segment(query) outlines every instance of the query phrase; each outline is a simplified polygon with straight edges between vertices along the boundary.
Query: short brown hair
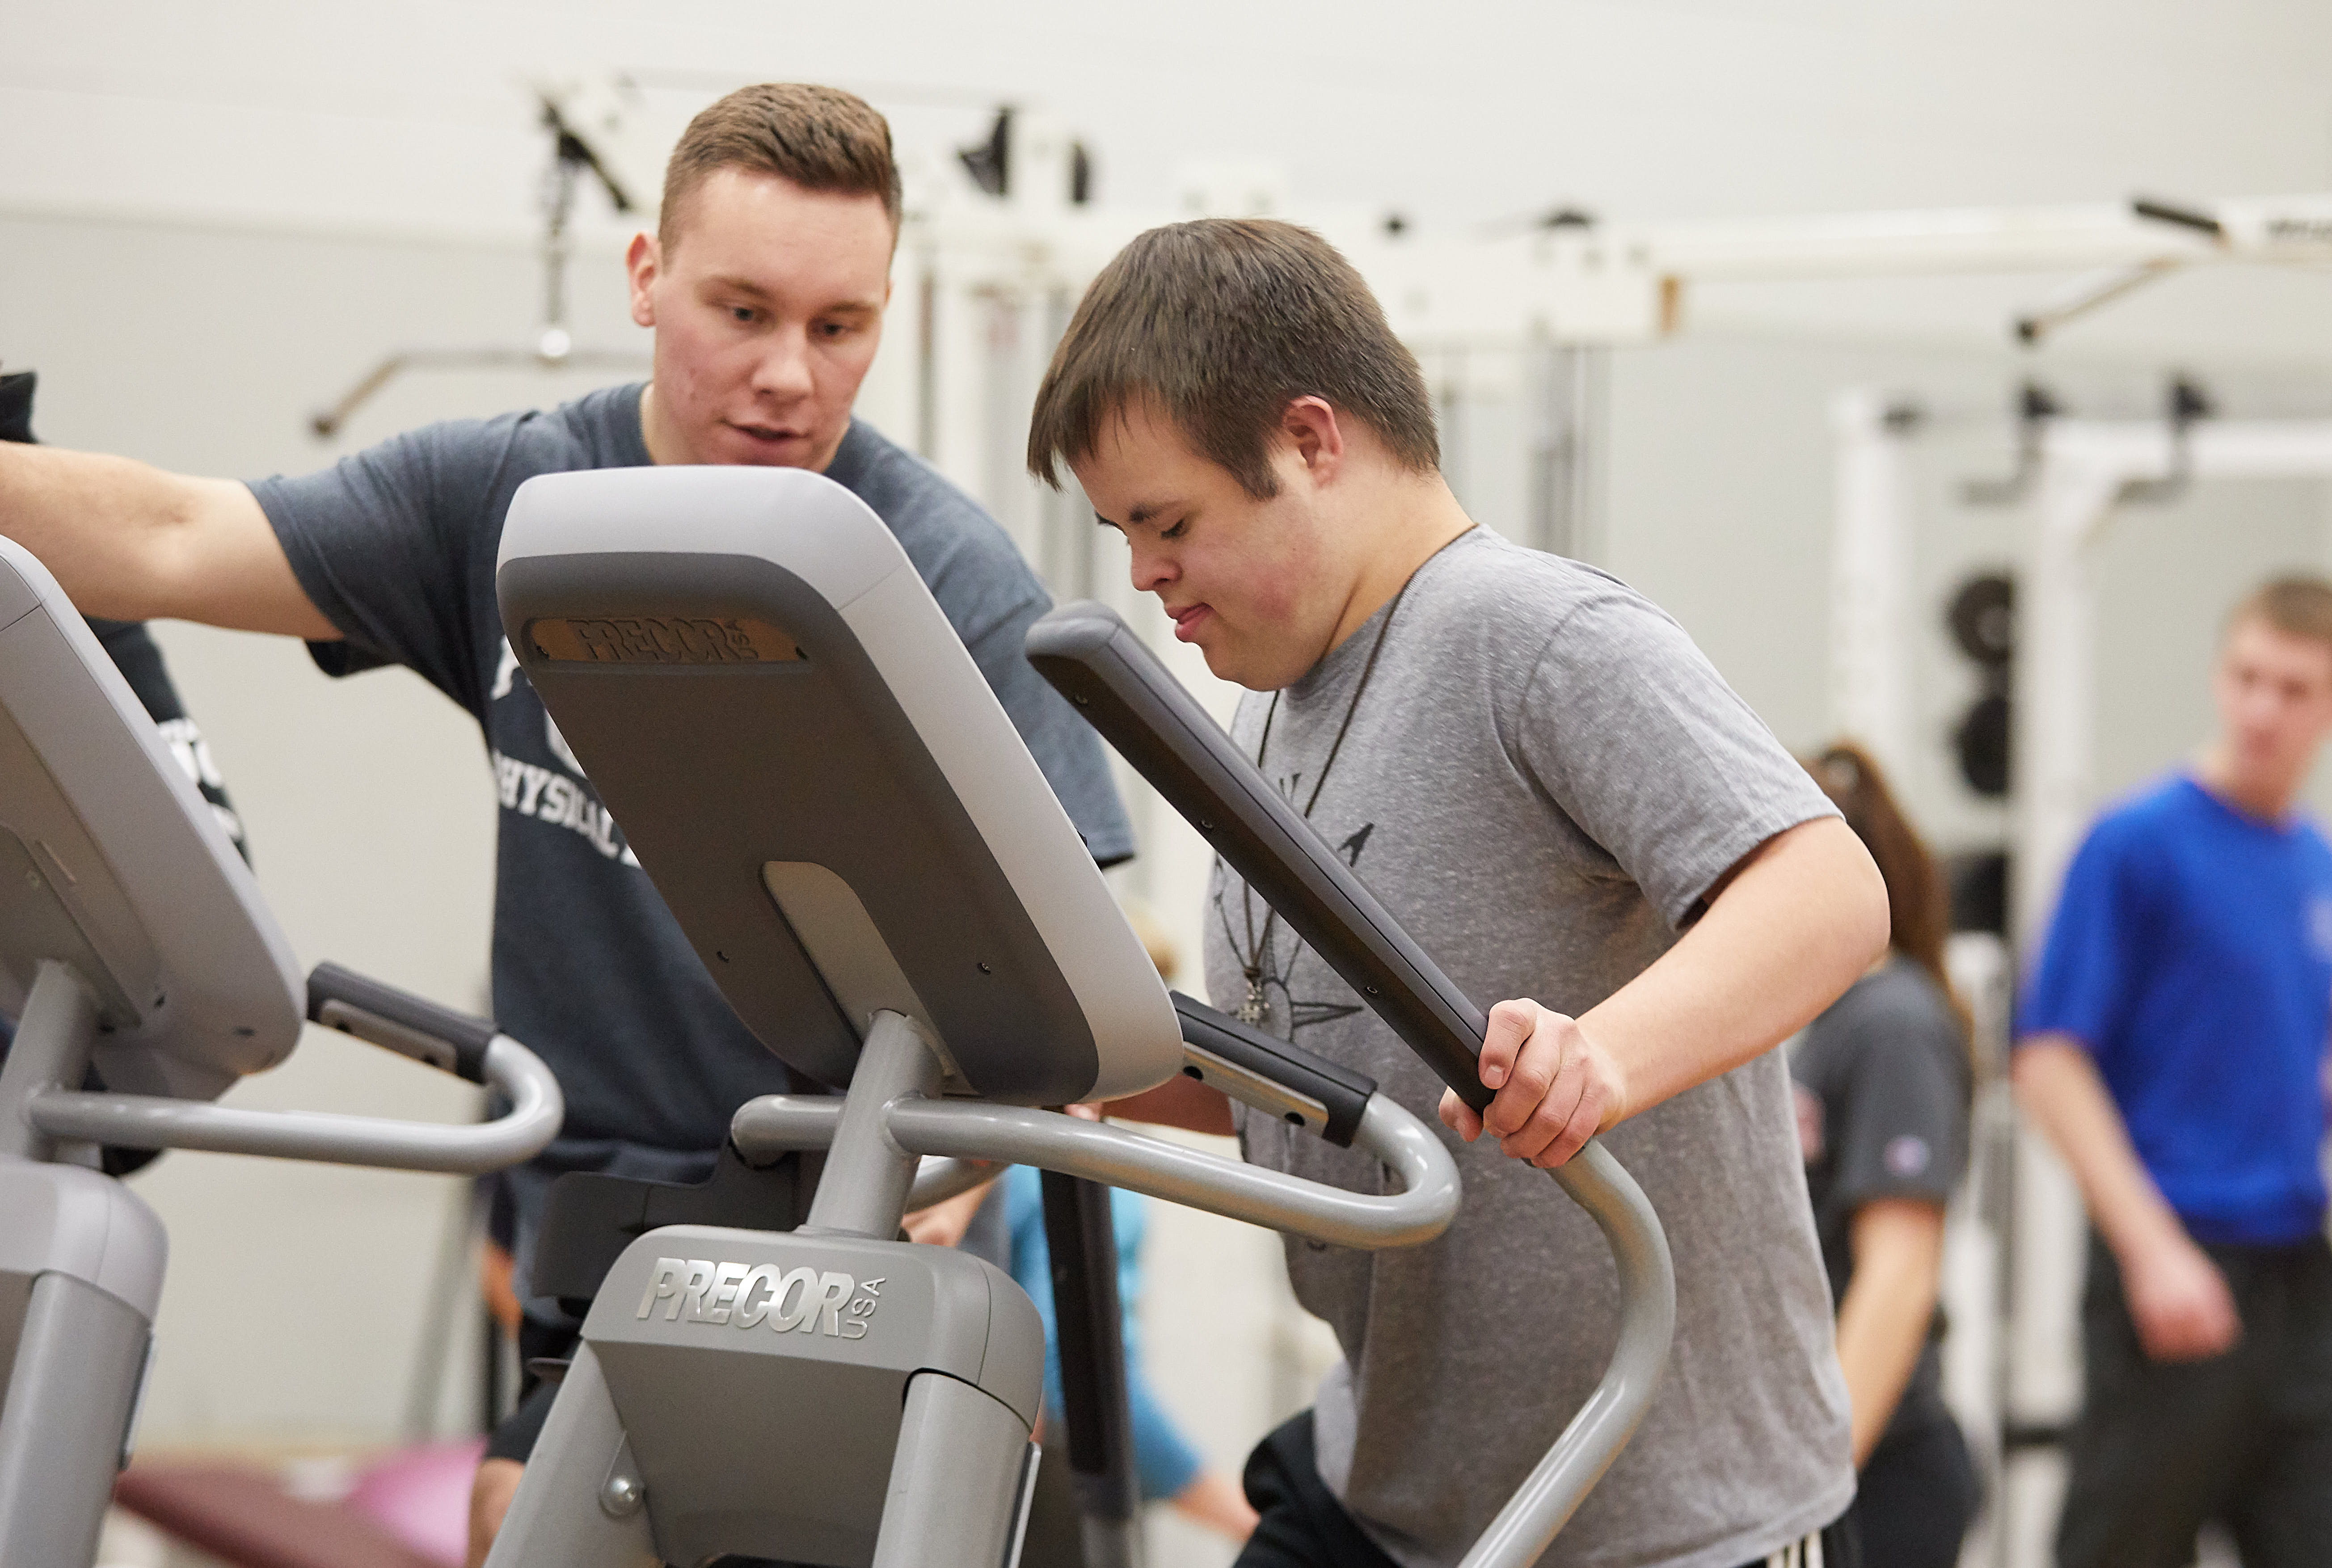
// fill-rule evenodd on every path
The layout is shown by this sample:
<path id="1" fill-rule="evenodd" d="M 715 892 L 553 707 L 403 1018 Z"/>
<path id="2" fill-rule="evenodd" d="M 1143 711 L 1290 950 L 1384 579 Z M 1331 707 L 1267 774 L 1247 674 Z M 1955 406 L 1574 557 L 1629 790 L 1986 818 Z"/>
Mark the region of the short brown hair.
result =
<path id="1" fill-rule="evenodd" d="M 2225 625 L 2228 632 L 2247 622 L 2258 621 L 2286 636 L 2315 641 L 2332 652 L 2332 583 L 2316 576 L 2292 575 L 2270 579 L 2239 602 L 2228 617 Z"/>
<path id="2" fill-rule="evenodd" d="M 696 114 L 684 131 L 667 163 L 657 237 L 669 249 L 678 232 L 680 213 L 700 185 L 719 169 L 732 167 L 780 177 L 814 192 L 879 196 L 895 234 L 902 217 L 901 185 L 886 120 L 863 100 L 843 90 L 810 84 L 770 83 L 739 88 Z"/>
<path id="3" fill-rule="evenodd" d="M 1087 289 L 1037 395 L 1028 445 L 1028 471 L 1057 489 L 1060 467 L 1091 454 L 1108 423 L 1144 399 L 1176 423 L 1201 454 L 1228 471 L 1252 497 L 1267 500 L 1277 489 L 1268 459 L 1284 411 L 1295 398 L 1312 395 L 1370 425 L 1405 468 L 1427 473 L 1438 467 L 1439 452 L 1431 403 L 1417 359 L 1393 334 L 1376 299 L 1352 263 L 1316 234 L 1282 221 L 1207 219 L 1154 228 L 1134 238 Z"/>

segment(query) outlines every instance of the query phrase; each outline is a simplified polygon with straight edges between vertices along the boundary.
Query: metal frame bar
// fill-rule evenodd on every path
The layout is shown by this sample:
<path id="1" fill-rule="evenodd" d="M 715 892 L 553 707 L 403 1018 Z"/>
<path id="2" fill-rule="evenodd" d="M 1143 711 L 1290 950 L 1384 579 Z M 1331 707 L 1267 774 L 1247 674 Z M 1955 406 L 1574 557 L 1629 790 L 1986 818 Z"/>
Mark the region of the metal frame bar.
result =
<path id="1" fill-rule="evenodd" d="M 44 1089 L 28 1098 L 24 1114 L 29 1125 L 49 1138 L 145 1149 L 190 1149 L 341 1164 L 475 1175 L 497 1171 L 532 1157 L 558 1133 L 564 1105 L 556 1079 L 535 1055 L 507 1036 L 497 1036 L 487 1049 L 487 1085 L 512 1102 L 508 1114 L 480 1124 L 450 1125 L 316 1112 L 244 1109 L 164 1097 Z"/>
<path id="2" fill-rule="evenodd" d="M 877 1011 L 827 1142 L 828 1155 L 806 1220 L 799 1229 L 803 1233 L 838 1232 L 887 1241 L 896 1235 L 919 1171 L 918 1160 L 894 1139 L 889 1119 L 899 1111 L 939 1092 L 946 1070 L 922 1027 L 894 1011 Z M 751 1160 L 754 1154 L 741 1143 L 739 1151 Z"/>
<path id="3" fill-rule="evenodd" d="M 1914 424 L 1896 400 L 1868 387 L 1841 391 L 1830 402 L 1830 421 L 1836 447 L 1834 524 L 1832 539 L 1828 711 L 1832 731 L 1859 741 L 1893 777 L 1904 777 L 1914 730 L 1907 640 L 1903 634 L 1911 567 L 1911 501 L 1907 447 Z"/>
<path id="4" fill-rule="evenodd" d="M 1592 1217 L 1603 1233 L 1619 1270 L 1621 1314 L 1618 1341 L 1602 1381 L 1462 1561 L 1459 1568 L 1520 1568 L 1537 1562 L 1625 1446 L 1647 1412 L 1664 1376 L 1676 1321 L 1674 1266 L 1665 1233 L 1640 1186 L 1600 1143 L 1591 1141 L 1571 1161 L 1552 1172 L 1565 1192 Z"/>
<path id="5" fill-rule="evenodd" d="M 1460 1191 L 1456 1162 L 1419 1120 L 1380 1095 L 1371 1101 L 1353 1143 L 1392 1169 L 1402 1190 L 1384 1197 L 1361 1194 L 1256 1167 L 1138 1133 L 1043 1111 L 976 1102 L 903 1099 L 889 1103 L 884 1126 L 891 1142 L 909 1153 L 1027 1164 L 1112 1185 L 1252 1224 L 1343 1246 L 1371 1248 L 1414 1244 L 1438 1234 L 1453 1217 Z M 788 1151 L 825 1148 L 836 1137 L 842 1114 L 829 1097 L 769 1095 L 745 1104 L 732 1120 L 731 1137 L 748 1161 L 764 1161 Z"/>
<path id="6" fill-rule="evenodd" d="M 98 1004 L 92 990 L 72 966 L 55 960 L 42 960 L 0 1074 L 0 1157 L 44 1162 L 55 1158 L 57 1140 L 86 1135 L 43 1124 L 36 1114 L 40 1102 L 53 1097 L 61 1086 L 81 1081 L 98 1030 Z"/>

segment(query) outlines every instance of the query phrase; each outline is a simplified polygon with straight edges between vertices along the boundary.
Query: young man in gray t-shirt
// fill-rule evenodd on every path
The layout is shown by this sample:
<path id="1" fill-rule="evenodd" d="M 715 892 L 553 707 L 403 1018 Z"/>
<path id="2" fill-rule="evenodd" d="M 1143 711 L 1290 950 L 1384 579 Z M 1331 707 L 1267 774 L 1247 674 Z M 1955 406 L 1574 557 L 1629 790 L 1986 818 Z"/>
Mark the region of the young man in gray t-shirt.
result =
<path id="1" fill-rule="evenodd" d="M 1835 1522 L 1852 1496 L 1846 1402 L 1778 1043 L 1819 1012 L 1885 949 L 1885 894 L 1868 856 L 1802 770 L 1666 615 L 1606 573 L 1511 545 L 1467 519 L 1444 483 L 1423 380 L 1356 272 L 1317 236 L 1283 224 L 1210 221 L 1151 231 L 1111 263 L 1085 297 L 1038 395 L 1030 467 L 1050 480 L 1064 462 L 1132 549 L 1132 570 L 1220 675 L 1247 686 L 1233 736 L 1470 995 L 1494 999 L 1481 1077 L 1497 1095 L 1477 1122 L 1233 874 L 1218 867 L 1208 907 L 1207 976 L 1217 1004 L 1376 1077 L 1388 1093 L 1449 1124 L 1467 1187 L 1458 1220 L 1432 1244 L 1374 1254 L 1290 1243 L 1288 1268 L 1301 1301 L 1335 1327 L 1344 1355 L 1309 1411 L 1258 1448 L 1246 1478 L 1263 1519 L 1241 1564 L 1456 1563 L 1591 1390 L 1616 1334 L 1616 1279 L 1594 1225 L 1542 1174 L 1600 1132 L 1662 1215 L 1676 1257 L 1679 1320 L 1668 1378 L 1640 1431 L 1548 1554 L 1548 1563 L 1729 1568 L 1822 1542 L 1830 1568 L 1853 1557 Z M 1367 1190 L 1381 1179 L 1367 1161 L 1250 1116 L 1238 1128 L 1249 1160 Z"/>

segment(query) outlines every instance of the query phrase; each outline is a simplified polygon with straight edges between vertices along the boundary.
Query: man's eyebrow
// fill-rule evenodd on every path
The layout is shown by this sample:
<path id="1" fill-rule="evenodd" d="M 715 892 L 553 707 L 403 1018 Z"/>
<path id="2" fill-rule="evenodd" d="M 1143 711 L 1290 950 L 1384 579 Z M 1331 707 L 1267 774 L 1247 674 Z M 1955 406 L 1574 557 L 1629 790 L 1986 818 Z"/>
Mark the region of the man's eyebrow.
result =
<path id="1" fill-rule="evenodd" d="M 778 297 L 751 279 L 738 275 L 716 275 L 709 281 L 714 290 L 746 295 L 764 302 L 773 302 Z M 867 316 L 879 314 L 882 308 L 879 301 L 866 299 L 848 299 L 827 305 L 818 312 L 825 316 L 842 315 Z"/>
<path id="2" fill-rule="evenodd" d="M 1144 524 L 1174 506 L 1172 502 L 1146 502 L 1131 508 L 1123 524 L 1105 517 L 1096 509 L 1094 515 L 1097 523 L 1103 526 L 1119 528 Z"/>

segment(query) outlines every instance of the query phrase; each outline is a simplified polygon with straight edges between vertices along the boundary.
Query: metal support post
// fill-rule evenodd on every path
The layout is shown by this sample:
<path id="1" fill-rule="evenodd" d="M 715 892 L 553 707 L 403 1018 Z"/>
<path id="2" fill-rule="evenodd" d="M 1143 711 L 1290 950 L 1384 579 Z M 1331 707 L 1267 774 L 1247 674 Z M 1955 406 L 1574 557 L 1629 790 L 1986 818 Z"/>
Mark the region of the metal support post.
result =
<path id="1" fill-rule="evenodd" d="M 1597 456 L 1606 372 L 1605 350 L 1596 347 L 1557 342 L 1540 335 L 1531 340 L 1526 358 L 1529 411 L 1529 546 L 1561 556 L 1590 561 L 1603 553 L 1599 524 Z"/>
<path id="2" fill-rule="evenodd" d="M 59 1141 L 35 1129 L 30 1115 L 31 1099 L 46 1090 L 79 1088 L 97 1032 L 97 1005 L 91 993 L 68 964 L 45 959 L 38 964 L 35 979 L 0 1076 L 0 1157 L 45 1162 L 55 1158 Z"/>
<path id="3" fill-rule="evenodd" d="M 1868 388 L 1855 388 L 1835 397 L 1830 408 L 1837 458 L 1830 604 L 1830 722 L 1833 733 L 1857 740 L 1897 779 L 1909 770 L 1912 729 L 1907 603 L 1910 588 L 1912 524 L 1907 447 L 1917 417 L 1907 406 Z"/>
<path id="4" fill-rule="evenodd" d="M 0 1562 L 14 1565 L 87 1563 L 91 1561 L 114 1477 L 124 1464 L 150 1342 L 149 1324 L 137 1310 L 104 1291 L 62 1272 L 47 1272 L 33 1281 L 0 1407 Z"/>
<path id="5" fill-rule="evenodd" d="M 970 1384 L 937 1372 L 922 1372 L 908 1381 L 881 1525 L 870 1568 L 937 1568 L 942 1566 L 1016 1568 L 1026 1521 L 1034 1453 L 1025 1424 L 1007 1405 Z"/>
<path id="6" fill-rule="evenodd" d="M 486 1568 L 655 1568 L 656 1555 L 646 1495 L 595 1351 L 587 1343 L 578 1346 L 489 1556 Z"/>
<path id="7" fill-rule="evenodd" d="M 902 1098 L 930 1098 L 939 1092 L 944 1070 L 919 1025 L 896 1012 L 878 1011 L 863 1047 L 803 1233 L 827 1231 L 888 1241 L 896 1237 L 920 1162 L 894 1143 L 886 1125 L 888 1105 Z"/>

